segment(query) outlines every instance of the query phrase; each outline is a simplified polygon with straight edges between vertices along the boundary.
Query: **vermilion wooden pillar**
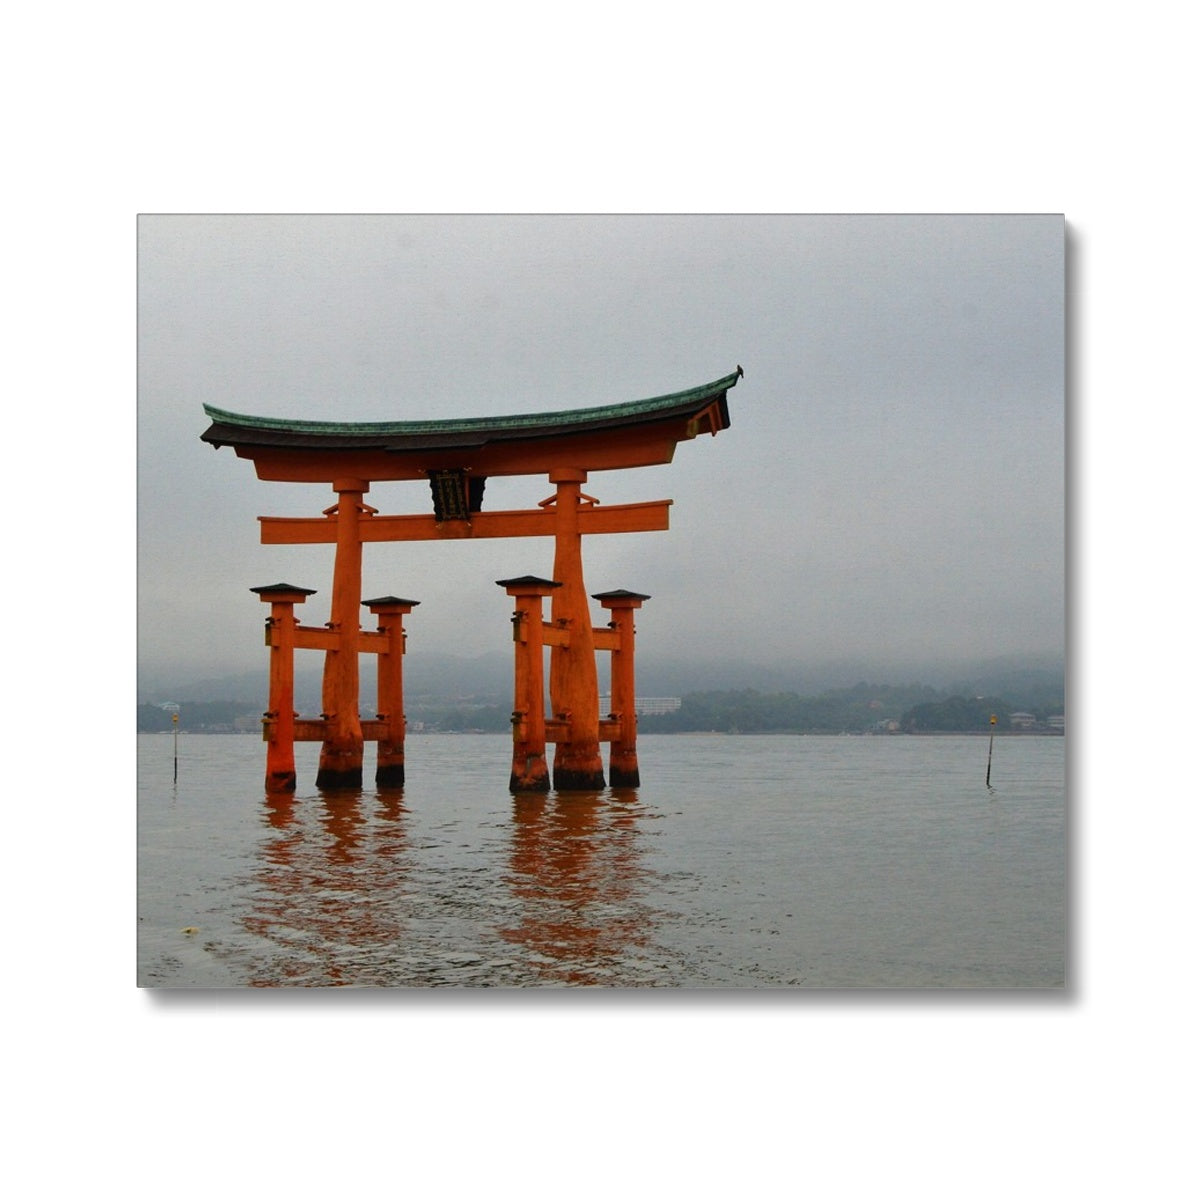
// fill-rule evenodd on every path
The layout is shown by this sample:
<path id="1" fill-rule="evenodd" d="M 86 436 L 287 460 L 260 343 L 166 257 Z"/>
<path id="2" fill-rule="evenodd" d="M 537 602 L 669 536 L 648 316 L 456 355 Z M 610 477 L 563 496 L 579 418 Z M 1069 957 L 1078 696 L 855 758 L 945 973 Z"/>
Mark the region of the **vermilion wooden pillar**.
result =
<path id="1" fill-rule="evenodd" d="M 267 745 L 267 761 L 265 788 L 268 793 L 293 792 L 296 785 L 294 749 L 295 731 L 294 690 L 294 653 L 297 641 L 296 632 L 298 622 L 294 615 L 294 605 L 303 601 L 315 591 L 283 583 L 250 588 L 272 607 L 266 622 L 266 643 L 270 648 L 269 688 L 268 709 L 263 720 L 263 735 Z"/>
<path id="2" fill-rule="evenodd" d="M 560 587 L 561 583 L 530 576 L 516 578 L 496 581 L 517 602 L 513 618 L 514 664 L 513 759 L 510 781 L 510 792 L 547 792 L 551 786 L 546 756 L 544 649 L 542 599 Z"/>
<path id="3" fill-rule="evenodd" d="M 598 790 L 605 786 L 599 743 L 599 706 L 595 652 L 588 599 L 583 578 L 579 511 L 582 504 L 595 505 L 594 499 L 582 495 L 580 485 L 587 480 L 587 471 L 559 467 L 549 472 L 549 480 L 556 484 L 554 577 L 562 584 L 552 597 L 551 620 L 568 635 L 564 644 L 555 644 L 551 649 L 550 696 L 553 715 L 567 724 L 567 737 L 556 744 L 552 784 L 556 790 Z"/>
<path id="4" fill-rule="evenodd" d="M 362 782 L 363 736 L 359 714 L 359 676 L 358 647 L 362 552 L 359 522 L 364 509 L 363 496 L 369 489 L 369 482 L 360 478 L 345 477 L 333 480 L 333 488 L 338 494 L 338 504 L 326 512 L 335 516 L 337 535 L 329 627 L 337 633 L 338 647 L 327 651 L 322 690 L 323 717 L 326 722 L 326 733 L 322 745 L 316 784 L 323 789 L 360 788 Z"/>
<path id="5" fill-rule="evenodd" d="M 403 619 L 420 602 L 391 596 L 362 601 L 363 606 L 378 617 L 378 631 L 385 636 L 384 648 L 378 653 L 377 670 L 377 719 L 383 726 L 378 735 L 375 782 L 378 787 L 400 788 L 405 783 L 404 748 L 406 729 L 403 696 L 403 659 L 406 635 L 403 628 Z"/>
<path id="6" fill-rule="evenodd" d="M 637 725 L 635 702 L 634 638 L 635 632 L 633 613 L 650 596 L 622 589 L 593 595 L 613 615 L 609 625 L 617 632 L 617 645 L 611 653 L 611 698 L 612 714 L 619 722 L 619 733 L 610 746 L 609 771 L 610 787 L 640 787 L 640 779 L 636 747 Z"/>

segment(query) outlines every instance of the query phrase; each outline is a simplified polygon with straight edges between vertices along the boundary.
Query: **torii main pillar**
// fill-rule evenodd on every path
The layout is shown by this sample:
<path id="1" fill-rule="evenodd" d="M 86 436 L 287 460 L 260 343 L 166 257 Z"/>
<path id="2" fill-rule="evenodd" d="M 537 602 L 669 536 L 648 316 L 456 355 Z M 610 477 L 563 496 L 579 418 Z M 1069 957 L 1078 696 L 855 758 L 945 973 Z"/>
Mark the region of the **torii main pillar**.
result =
<path id="1" fill-rule="evenodd" d="M 559 469 L 550 472 L 550 481 L 556 484 L 554 579 L 562 585 L 551 596 L 551 621 L 566 633 L 565 643 L 551 646 L 550 695 L 553 716 L 567 725 L 567 740 L 556 743 L 552 783 L 556 790 L 599 790 L 605 786 L 599 739 L 599 705 L 597 672 L 588 597 L 583 579 L 582 542 L 579 516 L 581 505 L 593 506 L 597 502 L 580 491 L 588 473 L 579 469 Z"/>
<path id="2" fill-rule="evenodd" d="M 326 652 L 322 691 L 323 717 L 326 723 L 316 783 L 322 789 L 361 788 L 364 738 L 358 709 L 359 685 L 359 612 L 361 596 L 362 544 L 359 529 L 360 518 L 366 510 L 363 499 L 370 482 L 356 477 L 340 477 L 332 481 L 339 500 L 331 512 L 336 514 L 336 547 L 329 627 L 336 633 L 336 646 Z"/>

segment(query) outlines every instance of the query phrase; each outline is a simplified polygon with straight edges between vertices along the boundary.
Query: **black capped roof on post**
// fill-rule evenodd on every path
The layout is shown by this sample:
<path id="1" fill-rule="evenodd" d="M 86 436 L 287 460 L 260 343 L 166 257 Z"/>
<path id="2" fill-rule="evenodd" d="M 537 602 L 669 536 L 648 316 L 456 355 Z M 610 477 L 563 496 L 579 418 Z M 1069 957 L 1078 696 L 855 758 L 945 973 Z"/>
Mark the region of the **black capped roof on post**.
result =
<path id="1" fill-rule="evenodd" d="M 624 589 L 616 589 L 604 592 L 592 594 L 592 598 L 600 601 L 609 600 L 632 600 L 643 601 L 651 598 L 650 594 L 644 594 Z"/>
<path id="2" fill-rule="evenodd" d="M 264 585 L 248 588 L 253 592 L 260 595 L 267 595 L 279 593 L 296 593 L 306 595 L 316 594 L 316 590 L 304 588 L 286 583 L 281 582 L 270 585 Z"/>
<path id="3" fill-rule="evenodd" d="M 367 599 L 360 601 L 360 605 L 369 607 L 374 606 L 378 607 L 391 606 L 419 606 L 420 601 L 388 595 L 371 599 Z"/>
<path id="4" fill-rule="evenodd" d="M 512 587 L 527 586 L 557 588 L 562 586 L 561 581 L 556 581 L 530 575 L 525 575 L 508 579 L 496 580 L 496 585 L 508 588 Z"/>

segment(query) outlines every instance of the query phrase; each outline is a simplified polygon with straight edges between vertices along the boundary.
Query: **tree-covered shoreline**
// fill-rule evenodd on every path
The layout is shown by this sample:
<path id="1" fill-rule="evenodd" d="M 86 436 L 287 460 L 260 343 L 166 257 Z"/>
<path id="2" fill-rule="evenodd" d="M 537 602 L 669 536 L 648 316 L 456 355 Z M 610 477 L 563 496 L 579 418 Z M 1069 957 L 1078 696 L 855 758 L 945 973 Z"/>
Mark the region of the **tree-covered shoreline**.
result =
<path id="1" fill-rule="evenodd" d="M 639 730 L 646 733 L 703 732 L 756 733 L 908 733 L 1008 731 L 1012 714 L 1020 711 L 1034 717 L 1034 729 L 1045 727 L 1048 717 L 1063 715 L 1062 701 L 1036 704 L 997 696 L 970 697 L 945 693 L 924 685 L 880 686 L 862 683 L 850 688 L 829 690 L 816 697 L 802 697 L 795 693 L 760 693 L 751 689 L 685 695 L 678 711 L 640 717 Z"/>
<path id="2" fill-rule="evenodd" d="M 646 734 L 701 733 L 749 734 L 793 733 L 822 734 L 919 734 L 987 732 L 1060 733 L 1062 729 L 1049 726 L 1049 719 L 1064 714 L 1062 693 L 974 696 L 917 684 L 897 686 L 860 683 L 852 687 L 828 690 L 815 696 L 741 689 L 685 693 L 677 711 L 640 716 L 639 731 Z M 409 706 L 408 715 L 410 733 L 507 732 L 511 727 L 511 706 L 482 696 L 479 702 L 450 701 Z M 178 706 L 179 730 L 191 733 L 259 732 L 262 705 L 246 700 L 183 702 Z M 173 729 L 172 710 L 153 704 L 140 704 L 137 710 L 137 732 L 165 732 Z M 1033 722 L 1023 721 L 1021 730 L 1013 729 L 1013 713 L 1026 714 Z"/>

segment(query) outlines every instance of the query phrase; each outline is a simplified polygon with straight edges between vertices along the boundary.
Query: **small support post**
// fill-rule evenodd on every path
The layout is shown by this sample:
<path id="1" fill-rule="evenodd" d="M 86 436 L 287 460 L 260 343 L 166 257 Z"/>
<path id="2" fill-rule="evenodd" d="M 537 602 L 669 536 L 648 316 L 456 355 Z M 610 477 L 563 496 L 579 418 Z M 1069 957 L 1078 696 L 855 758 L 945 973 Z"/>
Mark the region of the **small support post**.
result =
<path id="1" fill-rule="evenodd" d="M 611 652 L 611 696 L 612 714 L 619 722 L 619 734 L 610 747 L 609 770 L 610 786 L 616 788 L 633 788 L 641 786 L 636 746 L 637 727 L 634 658 L 635 627 L 633 613 L 650 596 L 620 589 L 592 595 L 612 616 L 609 626 L 616 631 L 618 644 Z"/>
<path id="2" fill-rule="evenodd" d="M 339 500 L 328 512 L 336 521 L 336 543 L 330 625 L 338 634 L 338 648 L 327 650 L 322 692 L 322 701 L 327 731 L 321 750 L 316 785 L 322 789 L 362 788 L 363 735 L 359 713 L 359 678 L 358 647 L 362 552 L 360 520 L 365 510 L 362 497 L 369 489 L 369 482 L 358 478 L 339 478 L 332 481 Z"/>
<path id="3" fill-rule="evenodd" d="M 386 637 L 384 648 L 377 657 L 377 719 L 384 726 L 378 737 L 375 783 L 378 787 L 401 788 L 405 783 L 404 749 L 406 726 L 403 698 L 403 662 L 406 634 L 403 628 L 403 617 L 421 602 L 389 596 L 362 601 L 362 605 L 378 617 L 378 631 Z"/>
<path id="4" fill-rule="evenodd" d="M 545 687 L 542 599 L 561 587 L 560 583 L 531 576 L 496 581 L 517 602 L 513 618 L 514 664 L 513 757 L 509 788 L 512 793 L 550 791 L 550 778 L 546 760 Z"/>
<path id="5" fill-rule="evenodd" d="M 303 601 L 315 591 L 283 583 L 249 589 L 272 607 L 266 622 L 266 644 L 271 648 L 268 709 L 263 718 L 263 736 L 268 745 L 265 788 L 268 793 L 294 792 L 296 784 L 294 749 L 295 731 L 294 688 L 294 655 L 298 622 L 294 615 L 294 605 Z"/>

